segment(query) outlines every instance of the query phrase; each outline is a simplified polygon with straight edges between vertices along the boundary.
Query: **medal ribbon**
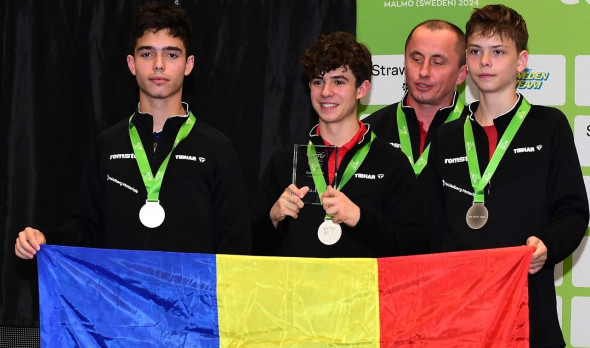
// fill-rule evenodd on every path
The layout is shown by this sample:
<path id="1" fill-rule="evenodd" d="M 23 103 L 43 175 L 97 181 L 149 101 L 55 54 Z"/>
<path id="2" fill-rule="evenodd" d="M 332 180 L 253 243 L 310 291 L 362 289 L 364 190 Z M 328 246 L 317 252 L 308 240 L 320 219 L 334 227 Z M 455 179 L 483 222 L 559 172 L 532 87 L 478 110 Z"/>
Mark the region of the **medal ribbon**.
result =
<path id="1" fill-rule="evenodd" d="M 179 143 L 186 138 L 195 124 L 196 120 L 192 112 L 189 112 L 189 117 L 183 124 L 178 132 L 172 148 L 170 152 L 160 166 L 155 176 L 153 176 L 145 150 L 140 138 L 137 130 L 132 121 L 133 115 L 129 118 L 129 133 L 133 150 L 136 158 L 137 163 L 147 191 L 147 201 L 152 201 L 157 202 L 159 199 L 159 194 L 162 182 L 171 154 Z"/>
<path id="2" fill-rule="evenodd" d="M 484 172 L 482 177 L 480 171 L 475 143 L 471 123 L 469 117 L 465 119 L 464 130 L 464 136 L 466 153 L 472 186 L 474 190 L 474 198 L 473 203 L 484 203 L 484 188 L 486 187 L 519 128 L 523 122 L 531 107 L 527 100 L 523 96 L 522 102 L 515 115 L 510 122 L 506 130 L 502 136 L 495 151 Z"/>
<path id="3" fill-rule="evenodd" d="M 364 144 L 353 156 L 351 160 L 348 164 L 342 176 L 342 179 L 336 188 L 339 190 L 351 179 L 366 157 L 369 151 L 370 146 L 376 136 L 372 131 L 370 141 Z M 326 181 L 322 172 L 317 158 L 314 144 L 309 140 L 308 149 L 308 161 L 310 169 L 312 173 L 312 177 L 316 186 L 317 192 L 321 201 L 321 195 L 326 191 L 327 187 Z M 327 218 L 331 218 L 328 215 Z"/>
<path id="4" fill-rule="evenodd" d="M 426 166 L 427 162 L 430 144 L 427 145 L 422 154 L 415 163 L 413 159 L 413 154 L 408 127 L 407 126 L 407 120 L 405 115 L 402 110 L 401 103 L 400 101 L 397 108 L 397 113 L 398 135 L 399 133 L 401 151 L 407 156 L 413 168 L 415 175 L 418 176 Z M 444 123 L 446 123 L 459 118 L 465 105 L 457 98 L 456 104 L 453 110 L 446 119 Z"/>

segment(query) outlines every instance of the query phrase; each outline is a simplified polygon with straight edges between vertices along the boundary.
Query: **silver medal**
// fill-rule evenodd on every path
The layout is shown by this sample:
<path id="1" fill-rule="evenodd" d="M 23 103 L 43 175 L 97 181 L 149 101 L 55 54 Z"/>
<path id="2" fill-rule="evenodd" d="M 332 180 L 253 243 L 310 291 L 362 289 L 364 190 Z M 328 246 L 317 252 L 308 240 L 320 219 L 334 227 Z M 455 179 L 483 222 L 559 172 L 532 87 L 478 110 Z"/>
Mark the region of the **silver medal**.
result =
<path id="1" fill-rule="evenodd" d="M 488 211 L 484 204 L 485 203 L 474 203 L 468 210 L 466 216 L 466 222 L 469 227 L 473 229 L 479 229 L 485 225 L 488 219 Z"/>
<path id="2" fill-rule="evenodd" d="M 149 228 L 155 228 L 161 225 L 165 218 L 165 211 L 159 203 L 159 201 L 146 201 L 146 204 L 140 209 L 139 214 L 139 219 L 143 225 Z"/>
<path id="3" fill-rule="evenodd" d="M 338 242 L 341 236 L 342 232 L 341 225 L 334 223 L 331 219 L 327 219 L 318 227 L 318 237 L 321 242 L 326 245 L 332 245 Z"/>

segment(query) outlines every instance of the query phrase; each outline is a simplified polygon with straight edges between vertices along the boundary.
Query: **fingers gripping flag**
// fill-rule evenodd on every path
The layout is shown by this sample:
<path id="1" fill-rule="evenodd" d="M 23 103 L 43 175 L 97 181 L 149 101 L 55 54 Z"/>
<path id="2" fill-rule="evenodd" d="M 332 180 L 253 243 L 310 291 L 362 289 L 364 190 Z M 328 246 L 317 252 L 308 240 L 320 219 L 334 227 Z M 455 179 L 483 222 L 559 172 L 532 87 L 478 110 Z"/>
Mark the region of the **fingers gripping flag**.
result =
<path id="1" fill-rule="evenodd" d="M 485 347 L 529 347 L 527 273 L 532 253 L 531 247 L 520 247 L 377 259 L 318 259 L 196 254 L 80 248 L 44 245 L 38 255 L 41 333 L 42 347 L 418 347 Z"/>

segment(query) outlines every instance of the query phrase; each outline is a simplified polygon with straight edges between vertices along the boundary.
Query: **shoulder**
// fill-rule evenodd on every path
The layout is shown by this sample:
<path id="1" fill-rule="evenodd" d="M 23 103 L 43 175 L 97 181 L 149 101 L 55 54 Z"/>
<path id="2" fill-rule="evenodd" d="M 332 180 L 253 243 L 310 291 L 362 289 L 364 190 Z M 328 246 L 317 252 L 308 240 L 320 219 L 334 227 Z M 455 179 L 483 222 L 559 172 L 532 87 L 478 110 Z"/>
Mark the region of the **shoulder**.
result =
<path id="1" fill-rule="evenodd" d="M 394 103 L 376 111 L 371 114 L 363 119 L 362 121 L 371 125 L 378 124 L 382 122 L 390 120 L 391 118 L 395 116 L 398 103 Z"/>
<path id="2" fill-rule="evenodd" d="M 373 154 L 381 156 L 384 160 L 391 161 L 396 161 L 400 160 L 403 161 L 407 161 L 407 158 L 402 152 L 399 148 L 393 146 L 392 144 L 382 137 L 376 137 L 373 141 L 371 145 L 371 151 Z"/>

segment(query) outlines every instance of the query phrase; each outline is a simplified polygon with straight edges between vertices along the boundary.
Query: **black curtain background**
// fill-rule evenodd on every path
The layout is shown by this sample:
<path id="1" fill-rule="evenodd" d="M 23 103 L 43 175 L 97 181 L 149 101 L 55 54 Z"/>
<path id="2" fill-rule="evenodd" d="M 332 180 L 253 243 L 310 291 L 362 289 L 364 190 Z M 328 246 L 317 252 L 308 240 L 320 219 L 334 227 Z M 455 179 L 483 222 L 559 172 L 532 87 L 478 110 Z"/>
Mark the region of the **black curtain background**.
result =
<path id="1" fill-rule="evenodd" d="M 138 100 L 137 86 L 126 65 L 131 20 L 139 4 L 146 2 L 138 0 L 0 0 L 0 224 L 0 326 L 38 326 L 39 310 L 35 261 L 23 261 L 14 257 L 14 243 L 18 232 L 27 225 L 42 229 L 61 225 L 70 219 L 83 172 L 98 133 L 121 119 L 129 116 Z M 184 97 L 197 117 L 216 127 L 230 137 L 240 157 L 244 180 L 249 194 L 253 192 L 261 171 L 274 150 L 310 128 L 317 120 L 310 105 L 308 88 L 299 60 L 302 53 L 319 34 L 341 30 L 356 33 L 356 4 L 353 0 L 183 0 L 178 2 L 190 13 L 195 32 L 196 68 L 185 81 Z"/>

